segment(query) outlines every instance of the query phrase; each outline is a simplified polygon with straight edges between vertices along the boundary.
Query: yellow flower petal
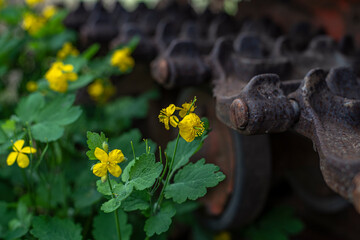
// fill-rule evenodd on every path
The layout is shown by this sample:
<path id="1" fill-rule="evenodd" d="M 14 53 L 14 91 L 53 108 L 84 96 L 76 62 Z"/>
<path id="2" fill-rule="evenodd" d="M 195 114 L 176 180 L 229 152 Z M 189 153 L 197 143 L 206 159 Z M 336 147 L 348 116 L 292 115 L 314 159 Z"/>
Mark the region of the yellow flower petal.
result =
<path id="1" fill-rule="evenodd" d="M 78 79 L 78 75 L 76 73 L 70 72 L 72 73 L 66 73 L 66 76 L 67 80 L 72 81 L 76 81 Z"/>
<path id="2" fill-rule="evenodd" d="M 31 147 L 26 146 L 28 147 L 24 147 L 21 151 L 23 153 L 27 153 L 28 154 L 32 153 L 36 153 L 36 149 Z"/>
<path id="3" fill-rule="evenodd" d="M 17 157 L 19 153 L 17 152 L 12 152 L 8 155 L 7 160 L 7 165 L 9 166 L 13 165 L 16 160 Z"/>
<path id="4" fill-rule="evenodd" d="M 103 163 L 98 163 L 93 166 L 93 174 L 99 177 L 102 177 L 106 175 L 107 173 L 107 164 Z"/>
<path id="5" fill-rule="evenodd" d="M 170 104 L 166 109 L 166 114 L 167 116 L 171 116 L 175 111 L 176 107 L 174 104 Z"/>
<path id="6" fill-rule="evenodd" d="M 119 165 L 115 164 L 111 164 L 107 166 L 108 171 L 113 175 L 113 176 L 118 177 L 121 175 L 122 171 Z"/>
<path id="7" fill-rule="evenodd" d="M 191 103 L 184 103 L 183 105 L 182 103 L 182 108 L 178 108 L 180 117 L 184 118 L 187 114 L 188 112 L 190 113 L 194 112 L 195 108 L 194 104 L 191 108 L 190 110 Z"/>
<path id="8" fill-rule="evenodd" d="M 62 66 L 62 70 L 66 72 L 72 72 L 74 68 L 73 65 L 69 64 L 64 65 Z"/>
<path id="9" fill-rule="evenodd" d="M 124 156 L 121 150 L 117 149 L 115 149 L 111 151 L 109 155 L 109 162 L 112 163 L 119 163 L 123 161 L 124 160 Z"/>
<path id="10" fill-rule="evenodd" d="M 182 121 L 178 124 L 180 136 L 184 138 L 183 139 L 188 142 L 192 142 L 195 138 L 202 135 L 205 129 L 204 124 L 196 114 L 193 113 L 189 113 L 191 114 L 185 116 Z"/>
<path id="11" fill-rule="evenodd" d="M 12 147 L 15 152 L 20 152 L 25 142 L 23 139 L 19 139 L 21 140 L 17 140 L 13 145 L 13 147 Z"/>
<path id="12" fill-rule="evenodd" d="M 175 129 L 176 128 L 179 122 L 179 118 L 178 120 L 177 116 L 172 116 L 170 117 L 170 121 L 171 127 L 172 125 Z"/>
<path id="13" fill-rule="evenodd" d="M 96 158 L 102 162 L 102 163 L 106 163 L 108 161 L 108 157 L 109 158 L 107 153 L 103 150 L 97 147 L 96 148 L 94 154 Z"/>
<path id="14" fill-rule="evenodd" d="M 19 153 L 17 160 L 17 162 L 18 166 L 22 168 L 26 168 L 29 164 L 29 160 L 28 156 L 22 153 Z"/>

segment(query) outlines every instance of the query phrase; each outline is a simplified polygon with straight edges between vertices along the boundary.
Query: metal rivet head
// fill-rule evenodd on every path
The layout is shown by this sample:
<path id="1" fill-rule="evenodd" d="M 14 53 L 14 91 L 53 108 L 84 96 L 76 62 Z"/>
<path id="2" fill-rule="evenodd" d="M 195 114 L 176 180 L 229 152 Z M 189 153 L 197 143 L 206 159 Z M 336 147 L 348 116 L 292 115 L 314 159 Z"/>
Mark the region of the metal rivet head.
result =
<path id="1" fill-rule="evenodd" d="M 247 104 L 241 99 L 235 99 L 232 103 L 230 107 L 230 120 L 235 128 L 240 129 L 240 130 L 245 129 L 245 128 L 248 123 L 249 118 L 248 115 L 249 115 L 248 110 Z"/>

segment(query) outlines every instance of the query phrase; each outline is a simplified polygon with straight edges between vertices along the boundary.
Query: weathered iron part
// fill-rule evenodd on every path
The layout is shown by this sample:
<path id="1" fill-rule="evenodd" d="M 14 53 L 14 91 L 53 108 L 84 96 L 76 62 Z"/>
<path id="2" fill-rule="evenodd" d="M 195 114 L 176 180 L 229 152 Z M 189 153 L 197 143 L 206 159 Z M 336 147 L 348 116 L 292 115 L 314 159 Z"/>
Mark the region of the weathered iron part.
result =
<path id="1" fill-rule="evenodd" d="M 152 70 L 152 74 L 155 79 L 166 88 L 178 87 L 192 85 L 198 85 L 210 79 L 210 70 L 208 66 L 204 62 L 197 48 L 193 42 L 188 41 L 174 40 L 164 54 L 159 57 L 152 62 L 151 66 Z"/>
<path id="2" fill-rule="evenodd" d="M 252 34 L 244 34 L 234 43 L 231 38 L 221 38 L 216 44 L 210 56 L 213 82 L 215 86 L 213 91 L 217 101 L 216 107 L 218 116 L 224 123 L 238 130 L 242 129 L 243 133 L 251 134 L 255 131 L 261 130 L 252 129 L 244 130 L 248 120 L 252 121 L 255 113 L 250 114 L 250 109 L 246 94 L 244 92 L 240 98 L 241 91 L 250 80 L 252 76 L 266 72 L 274 72 L 284 77 L 287 76 L 291 65 L 286 58 L 273 59 L 271 58 L 261 58 L 262 54 L 259 38 Z M 276 80 L 275 75 L 267 75 L 263 79 L 257 78 L 252 83 L 253 87 L 247 89 L 248 93 L 257 91 L 258 100 L 269 112 L 273 112 L 269 100 L 274 101 L 281 102 L 281 106 L 276 119 L 287 119 L 287 124 L 291 124 L 292 118 L 296 119 L 296 114 L 293 109 L 295 105 L 285 99 L 283 95 L 283 90 L 293 89 L 298 83 L 282 84 Z M 264 114 L 265 118 L 261 119 L 263 126 L 261 131 L 274 132 L 278 131 L 275 126 L 276 123 L 270 124 Z M 234 103 L 241 107 L 232 116 L 229 114 L 231 105 L 235 99 L 240 99 Z M 260 90 L 259 81 L 267 82 L 267 86 Z M 235 117 L 238 114 L 245 117 L 244 119 Z M 255 44 L 250 42 L 256 38 Z M 234 123 L 239 124 L 237 127 Z M 234 51 L 235 47 L 238 51 Z"/>
<path id="3" fill-rule="evenodd" d="M 102 45 L 107 47 L 108 43 L 116 36 L 118 31 L 115 23 L 114 23 L 112 15 L 108 13 L 108 11 L 103 7 L 102 1 L 98 1 L 91 12 L 89 17 L 85 25 L 83 25 L 80 31 L 80 36 L 81 40 L 85 46 L 90 45 L 94 43 L 99 43 Z"/>
<path id="4" fill-rule="evenodd" d="M 355 190 L 354 178 L 360 171 L 360 92 L 355 96 L 350 93 L 345 93 L 345 89 L 351 84 L 354 88 L 359 88 L 359 82 L 355 77 L 348 69 L 341 68 L 332 70 L 331 74 L 326 75 L 324 71 L 320 69 L 311 70 L 307 75 L 297 91 L 288 96 L 298 102 L 301 114 L 298 122 L 292 127 L 295 131 L 311 139 L 314 143 L 320 157 L 320 166 L 326 183 L 335 191 L 345 198 L 358 205 L 359 200 L 354 198 L 354 188 Z M 344 74 L 346 77 L 338 77 Z"/>
<path id="5" fill-rule="evenodd" d="M 88 18 L 90 13 L 89 12 L 85 7 L 85 6 L 84 2 L 80 2 L 78 6 L 74 11 L 70 12 L 64 20 L 64 24 L 67 28 L 72 29 L 76 31 L 79 31 L 81 28 L 86 22 Z"/>
<path id="6" fill-rule="evenodd" d="M 239 93 L 236 97 L 225 99 L 217 99 L 218 105 L 223 106 L 217 110 L 226 111 L 230 117 L 222 119 L 230 126 L 245 134 L 259 134 L 273 132 L 281 132 L 291 129 L 311 139 L 320 157 L 320 167 L 325 180 L 330 188 L 355 204 L 359 204 L 357 181 L 353 179 L 360 171 L 360 84 L 354 73 L 349 69 L 341 67 L 331 70 L 329 74 L 320 69 L 311 70 L 306 76 L 296 91 L 286 94 L 282 89 L 282 84 L 277 76 L 272 74 L 265 74 L 254 77 Z M 220 112 L 219 116 L 224 116 L 225 112 Z"/>
<path id="7" fill-rule="evenodd" d="M 308 46 L 305 50 L 301 51 L 295 48 L 292 42 L 293 40 L 288 36 L 283 36 L 277 39 L 272 54 L 275 57 L 287 57 L 292 64 L 293 68 L 292 68 L 290 76 L 288 76 L 288 79 L 300 79 L 305 76 L 307 72 L 315 66 L 328 71 L 332 68 L 337 67 L 350 67 L 352 64 L 352 60 L 347 56 L 343 54 L 339 51 L 339 47 L 335 44 L 334 40 L 327 36 L 322 35 L 314 37 L 310 42 Z"/>

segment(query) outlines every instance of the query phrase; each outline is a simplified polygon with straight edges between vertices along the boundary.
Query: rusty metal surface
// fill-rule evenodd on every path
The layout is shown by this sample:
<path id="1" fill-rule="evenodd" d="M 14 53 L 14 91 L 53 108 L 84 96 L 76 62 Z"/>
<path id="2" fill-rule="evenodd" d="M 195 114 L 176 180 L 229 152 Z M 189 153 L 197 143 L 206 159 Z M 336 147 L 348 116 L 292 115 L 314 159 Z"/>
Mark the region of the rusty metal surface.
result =
<path id="1" fill-rule="evenodd" d="M 357 193 L 354 177 L 360 172 L 360 99 L 359 82 L 354 73 L 346 68 L 337 68 L 331 70 L 329 74 L 320 69 L 311 70 L 305 77 L 296 91 L 286 96 L 281 89 L 281 83 L 278 76 L 271 74 L 264 74 L 254 77 L 241 91 L 231 104 L 226 102 L 230 110 L 226 110 L 231 117 L 227 124 L 244 134 L 260 134 L 274 132 L 281 132 L 292 129 L 312 140 L 320 157 L 320 167 L 326 183 L 335 191 L 347 199 L 358 205 L 358 200 L 353 198 Z M 236 120 L 243 117 L 243 104 L 247 106 L 247 122 L 245 127 L 242 119 Z"/>

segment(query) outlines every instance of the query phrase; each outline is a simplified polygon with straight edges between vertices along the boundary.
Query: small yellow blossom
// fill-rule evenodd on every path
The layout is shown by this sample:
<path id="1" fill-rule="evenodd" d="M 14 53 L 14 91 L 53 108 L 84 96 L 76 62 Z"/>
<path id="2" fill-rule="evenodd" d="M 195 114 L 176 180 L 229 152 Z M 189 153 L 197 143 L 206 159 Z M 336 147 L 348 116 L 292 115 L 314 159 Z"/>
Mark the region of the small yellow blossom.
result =
<path id="1" fill-rule="evenodd" d="M 90 86 L 89 84 L 88 91 L 89 95 L 94 99 L 98 99 L 104 93 L 105 89 L 101 80 L 100 79 L 96 79 Z"/>
<path id="2" fill-rule="evenodd" d="M 57 8 L 53 5 L 49 5 L 45 7 L 42 11 L 42 15 L 47 19 L 49 19 L 56 14 L 57 10 Z"/>
<path id="3" fill-rule="evenodd" d="M 107 174 L 108 170 L 113 176 L 118 177 L 121 175 L 122 171 L 118 163 L 121 163 L 125 159 L 123 154 L 121 150 L 117 149 L 112 150 L 109 154 L 109 155 L 103 150 L 97 147 L 95 150 L 94 154 L 97 159 L 101 161 L 93 166 L 93 174 L 99 177 L 103 177 Z"/>
<path id="4" fill-rule="evenodd" d="M 113 96 L 115 94 L 116 90 L 110 81 L 106 82 L 104 80 L 100 79 L 96 79 L 91 85 L 89 85 L 87 89 L 88 93 L 93 100 L 99 102 L 99 103 L 103 103 L 107 102 L 109 98 Z"/>
<path id="5" fill-rule="evenodd" d="M 36 149 L 31 147 L 23 147 L 25 141 L 21 139 L 15 142 L 12 147 L 14 152 L 12 152 L 8 155 L 7 160 L 7 165 L 9 166 L 13 165 L 16 160 L 18 165 L 18 166 L 22 168 L 26 168 L 29 164 L 29 159 L 27 155 L 24 154 L 31 154 L 36 152 Z"/>
<path id="6" fill-rule="evenodd" d="M 176 107 L 176 110 L 180 110 L 179 113 L 180 117 L 183 118 L 189 113 L 190 113 L 194 112 L 195 108 L 196 108 L 194 104 L 193 105 L 191 101 L 190 103 L 186 103 L 182 104 L 182 108 L 178 107 Z M 191 106 L 191 110 L 190 108 Z"/>
<path id="7" fill-rule="evenodd" d="M 38 86 L 36 82 L 34 81 L 29 81 L 28 83 L 27 81 L 26 88 L 28 92 L 33 92 L 37 90 Z"/>
<path id="8" fill-rule="evenodd" d="M 179 121 L 177 117 L 173 115 L 176 109 L 176 108 L 174 104 L 170 104 L 168 107 L 161 110 L 159 115 L 158 117 L 160 122 L 164 123 L 166 129 L 169 130 L 169 122 L 173 127 L 177 127 Z"/>
<path id="9" fill-rule="evenodd" d="M 66 58 L 66 57 L 70 55 L 74 56 L 78 56 L 79 55 L 79 51 L 69 42 L 67 42 L 63 44 L 62 49 L 59 50 L 57 54 L 57 58 L 61 59 L 62 60 Z"/>
<path id="10" fill-rule="evenodd" d="M 30 35 L 34 35 L 44 26 L 45 22 L 46 22 L 44 18 L 35 14 L 27 12 L 28 13 L 25 13 L 23 17 L 22 28 L 27 31 Z"/>
<path id="11" fill-rule="evenodd" d="M 111 58 L 111 65 L 119 68 L 121 72 L 125 72 L 127 71 L 134 66 L 134 59 L 130 56 L 131 52 L 129 48 L 125 48 L 117 50 L 116 50 L 113 54 Z"/>
<path id="12" fill-rule="evenodd" d="M 30 7 L 32 8 L 33 7 L 45 1 L 43 0 L 25 0 L 26 4 Z"/>
<path id="13" fill-rule="evenodd" d="M 198 137 L 202 135 L 205 129 L 204 124 L 200 119 L 195 113 L 189 113 L 191 114 L 185 116 L 178 124 L 180 136 L 187 142 L 191 142 L 196 138 L 194 137 Z"/>
<path id="14" fill-rule="evenodd" d="M 214 240 L 231 240 L 231 234 L 228 232 L 224 232 L 226 231 L 222 232 L 218 234 L 214 237 Z"/>
<path id="15" fill-rule="evenodd" d="M 76 73 L 73 72 L 73 65 L 69 64 L 64 65 L 62 62 L 57 62 L 53 63 L 50 69 L 46 72 L 45 77 L 49 83 L 49 87 L 53 90 L 59 92 L 66 92 L 68 87 L 68 81 L 76 81 L 78 77 Z"/>

